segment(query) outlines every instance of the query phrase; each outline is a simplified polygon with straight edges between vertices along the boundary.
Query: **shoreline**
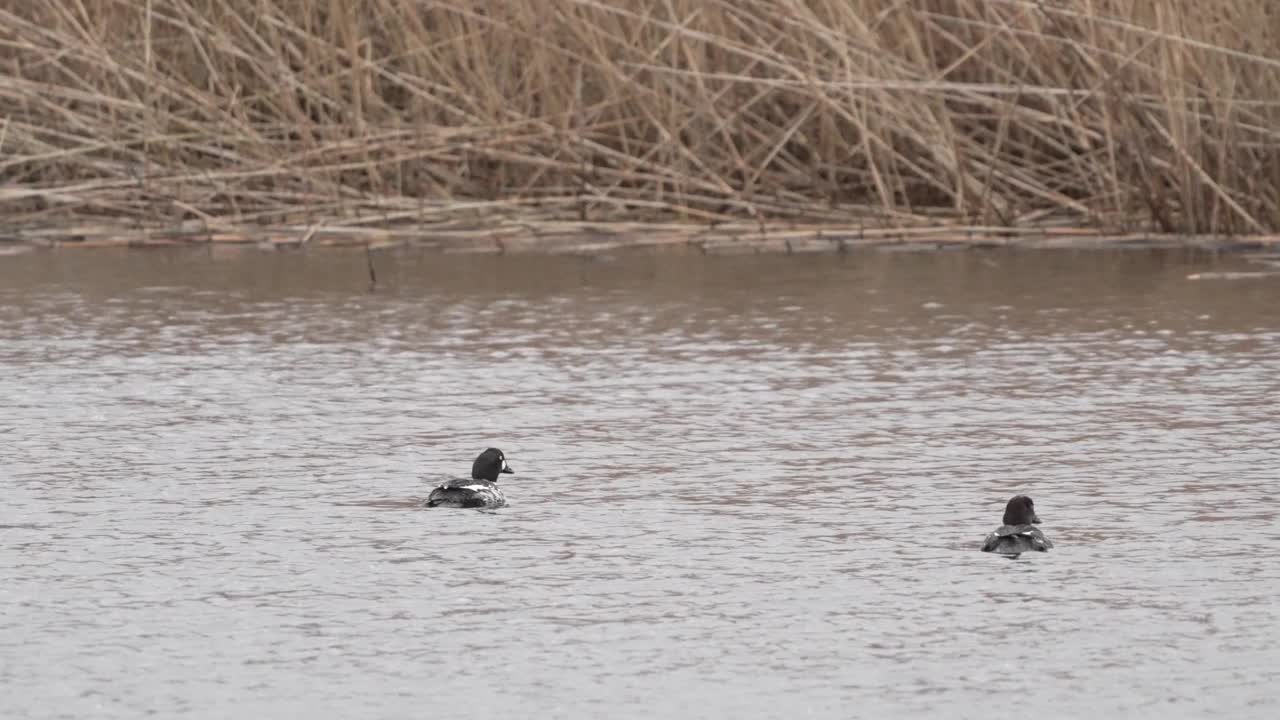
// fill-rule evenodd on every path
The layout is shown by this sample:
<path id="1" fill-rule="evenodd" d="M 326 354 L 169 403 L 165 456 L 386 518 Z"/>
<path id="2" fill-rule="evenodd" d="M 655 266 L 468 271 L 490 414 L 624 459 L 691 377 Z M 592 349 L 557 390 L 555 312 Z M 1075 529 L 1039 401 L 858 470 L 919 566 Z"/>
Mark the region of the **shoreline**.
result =
<path id="1" fill-rule="evenodd" d="M 1085 250 L 1148 249 L 1196 249 L 1219 252 L 1280 251 L 1280 234 L 1217 235 L 1150 232 L 1117 233 L 1078 227 L 1039 227 L 1017 228 L 948 225 L 885 227 L 828 224 L 766 223 L 732 223 L 714 224 L 658 222 L 536 222 L 494 226 L 344 227 L 338 225 L 274 226 L 219 229 L 193 228 L 135 228 L 103 224 L 54 227 L 38 230 L 0 231 L 0 251 L 23 252 L 19 248 L 49 250 L 218 246 L 251 246 L 263 249 L 295 249 L 304 247 L 389 249 L 401 248 L 449 253 L 500 254 L 593 254 L 630 249 L 684 249 L 710 255 L 842 253 L 862 249 L 885 250 L 924 250 L 1014 248 Z"/>

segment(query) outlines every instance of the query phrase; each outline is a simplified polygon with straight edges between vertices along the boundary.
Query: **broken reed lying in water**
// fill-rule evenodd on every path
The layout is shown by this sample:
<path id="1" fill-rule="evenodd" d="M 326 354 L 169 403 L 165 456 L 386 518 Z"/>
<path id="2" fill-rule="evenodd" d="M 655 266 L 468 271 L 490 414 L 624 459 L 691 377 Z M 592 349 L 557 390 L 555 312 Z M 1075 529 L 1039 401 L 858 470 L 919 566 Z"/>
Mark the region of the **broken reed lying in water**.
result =
<path id="1" fill-rule="evenodd" d="M 1109 232 L 1272 233 L 1280 230 L 1280 24 L 1273 0 L 920 0 L 512 0 L 500 3 L 434 3 L 417 0 L 49 0 L 40 3 L 0 0 L 0 224 L 26 229 L 89 219 L 142 226 L 198 224 L 205 232 L 265 225 L 380 227 L 621 219 L 831 223 L 918 227 L 938 220 L 987 228 L 1070 223 Z"/>

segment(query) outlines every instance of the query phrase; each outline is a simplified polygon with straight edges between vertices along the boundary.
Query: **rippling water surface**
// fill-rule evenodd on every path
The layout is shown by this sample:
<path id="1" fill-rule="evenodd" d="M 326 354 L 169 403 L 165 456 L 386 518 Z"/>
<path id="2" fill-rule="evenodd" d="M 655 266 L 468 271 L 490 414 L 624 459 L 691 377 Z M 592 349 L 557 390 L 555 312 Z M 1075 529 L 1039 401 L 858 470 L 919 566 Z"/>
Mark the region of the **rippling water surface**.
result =
<path id="1" fill-rule="evenodd" d="M 1173 254 L 962 253 L 740 258 L 637 254 L 609 258 L 380 255 L 378 291 L 369 295 L 363 255 L 336 251 L 289 254 L 189 251 L 39 253 L 0 258 L 0 716 L 8 718 L 358 718 L 600 718 L 1277 717 L 1280 682 L 1280 278 L 1188 281 L 1188 273 L 1237 267 L 1239 261 Z M 412 508 L 439 479 L 464 473 L 487 445 L 501 446 L 518 474 L 502 477 L 511 506 L 488 512 Z M 976 551 L 1012 493 L 1032 494 L 1055 551 L 1011 561 Z"/>

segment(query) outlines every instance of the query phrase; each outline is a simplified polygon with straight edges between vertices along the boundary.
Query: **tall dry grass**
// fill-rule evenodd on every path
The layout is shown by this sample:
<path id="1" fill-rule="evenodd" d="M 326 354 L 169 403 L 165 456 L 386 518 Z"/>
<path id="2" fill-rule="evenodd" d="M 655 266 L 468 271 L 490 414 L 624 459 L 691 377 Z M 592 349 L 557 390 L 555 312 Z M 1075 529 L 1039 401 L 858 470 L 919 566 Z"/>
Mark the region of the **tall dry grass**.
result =
<path id="1" fill-rule="evenodd" d="M 1198 232 L 1268 232 L 1280 229 L 1280 6 L 1265 0 L 359 0 L 0 0 L 0 225 L 46 224 L 87 217 L 149 223 L 423 223 L 505 217 L 739 218 L 909 222 L 937 216 L 983 225 L 1022 225 L 1052 220 L 1114 228 Z"/>

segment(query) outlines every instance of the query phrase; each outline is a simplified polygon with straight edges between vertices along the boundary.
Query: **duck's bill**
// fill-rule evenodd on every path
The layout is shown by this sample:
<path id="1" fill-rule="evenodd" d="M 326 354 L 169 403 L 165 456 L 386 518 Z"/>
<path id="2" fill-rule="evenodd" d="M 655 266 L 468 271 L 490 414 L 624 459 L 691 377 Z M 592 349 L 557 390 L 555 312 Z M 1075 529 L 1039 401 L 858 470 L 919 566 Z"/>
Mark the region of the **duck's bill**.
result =
<path id="1" fill-rule="evenodd" d="M 503 470 L 502 468 L 501 473 L 508 474 L 514 474 L 514 470 L 508 465 L 504 465 Z"/>

